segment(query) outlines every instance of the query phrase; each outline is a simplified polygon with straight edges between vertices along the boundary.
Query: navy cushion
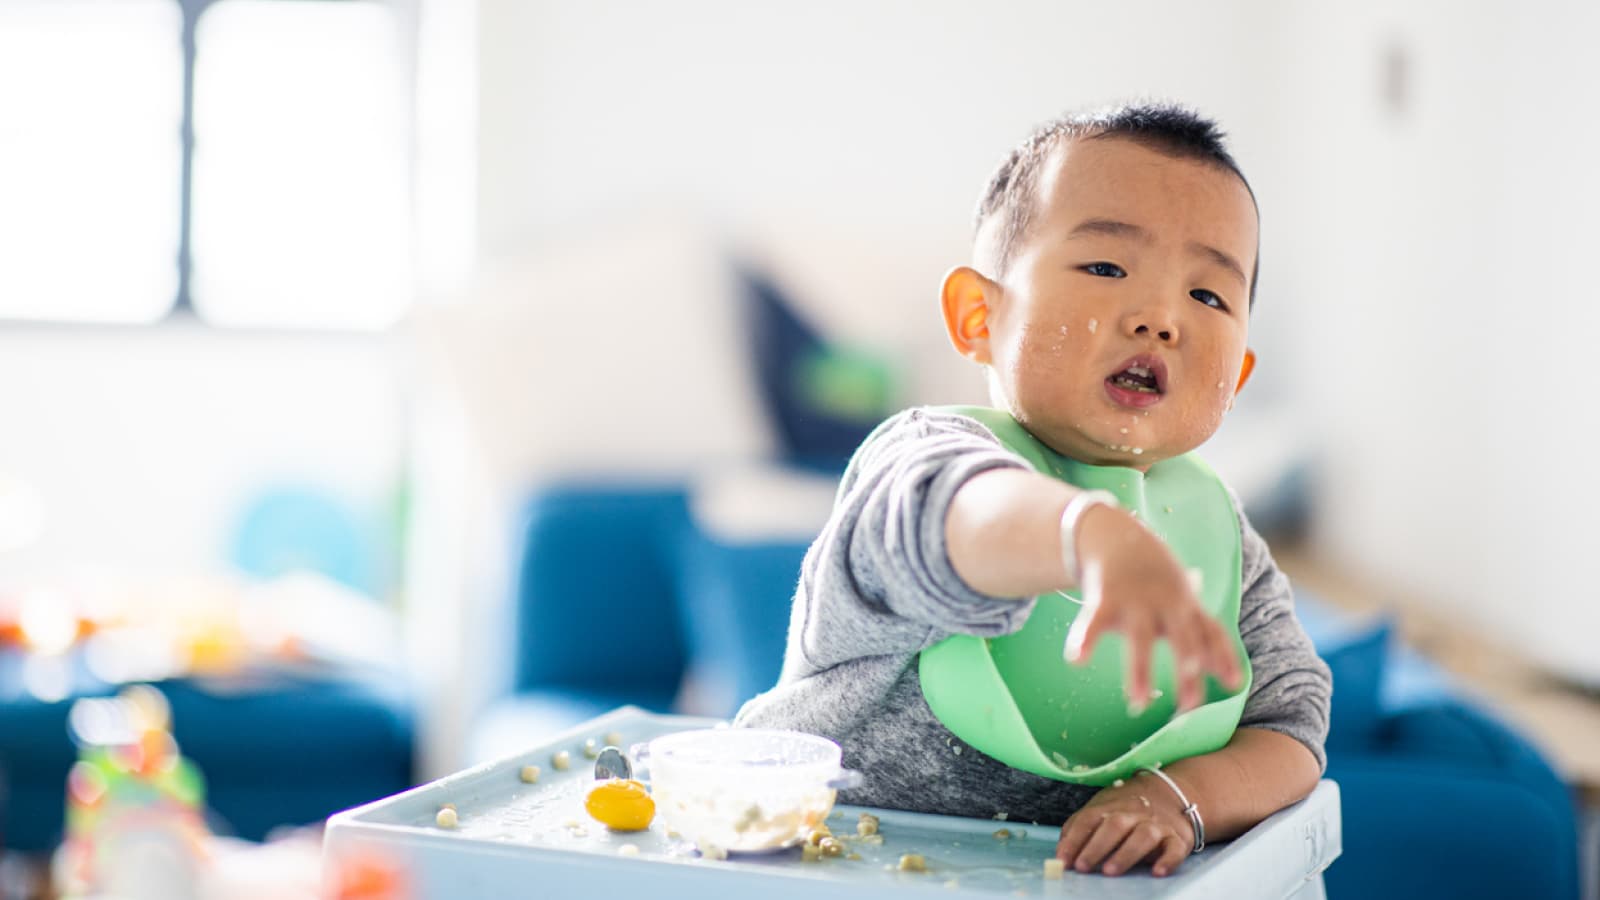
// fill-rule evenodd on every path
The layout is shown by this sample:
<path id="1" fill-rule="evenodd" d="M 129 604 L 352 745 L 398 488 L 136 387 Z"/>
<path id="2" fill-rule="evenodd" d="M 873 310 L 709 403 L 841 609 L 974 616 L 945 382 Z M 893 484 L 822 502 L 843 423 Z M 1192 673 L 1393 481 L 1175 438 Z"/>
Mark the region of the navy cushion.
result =
<path id="1" fill-rule="evenodd" d="M 1328 748 L 1348 747 L 1355 748 L 1370 747 L 1376 739 L 1382 724 L 1381 688 L 1388 659 L 1392 626 L 1386 619 L 1371 624 L 1345 641 L 1321 653 L 1332 674 L 1334 688 L 1330 704 L 1330 729 L 1327 744 Z"/>
<path id="2" fill-rule="evenodd" d="M 773 280 L 759 273 L 747 270 L 739 272 L 743 283 L 751 356 L 764 405 L 777 435 L 783 460 L 794 464 L 841 471 L 853 452 L 875 427 L 895 409 L 893 378 L 889 365 L 872 354 L 848 349 L 826 340 L 797 314 L 791 301 Z"/>
<path id="3" fill-rule="evenodd" d="M 671 690 L 680 682 L 686 657 L 671 585 L 673 563 L 666 548 L 688 514 L 684 488 L 645 485 L 568 483 L 546 487 L 536 494 L 527 507 L 521 567 L 517 580 L 514 689 L 559 688 L 608 691 Z"/>

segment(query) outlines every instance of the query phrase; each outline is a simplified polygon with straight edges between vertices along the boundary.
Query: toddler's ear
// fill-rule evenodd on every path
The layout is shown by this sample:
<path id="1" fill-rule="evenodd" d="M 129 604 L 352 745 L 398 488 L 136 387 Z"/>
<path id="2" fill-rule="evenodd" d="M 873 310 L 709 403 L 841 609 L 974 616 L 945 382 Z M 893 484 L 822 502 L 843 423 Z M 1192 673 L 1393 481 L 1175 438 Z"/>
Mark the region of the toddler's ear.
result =
<path id="1" fill-rule="evenodd" d="M 988 291 L 995 289 L 994 284 L 973 268 L 961 265 L 951 270 L 944 279 L 941 295 L 942 308 L 948 336 L 958 353 L 972 361 L 984 364 L 990 363 L 988 319 L 989 312 Z"/>
<path id="2" fill-rule="evenodd" d="M 1248 380 L 1253 372 L 1256 362 L 1256 356 L 1253 351 L 1247 348 L 1244 357 L 1237 385 L 1236 384 L 1235 394 L 1242 390 Z"/>

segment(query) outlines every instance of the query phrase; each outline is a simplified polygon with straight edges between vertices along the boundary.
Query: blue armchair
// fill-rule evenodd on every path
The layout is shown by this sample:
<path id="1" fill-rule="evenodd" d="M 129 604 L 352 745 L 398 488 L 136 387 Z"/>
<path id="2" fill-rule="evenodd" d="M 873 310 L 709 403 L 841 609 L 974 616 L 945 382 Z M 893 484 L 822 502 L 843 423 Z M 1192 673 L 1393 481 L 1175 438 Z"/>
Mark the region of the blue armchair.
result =
<path id="1" fill-rule="evenodd" d="M 681 485 L 574 482 L 549 485 L 532 495 L 519 524 L 522 548 L 514 580 L 513 627 L 508 643 L 513 652 L 512 679 L 504 695 L 491 702 L 474 727 L 468 752 L 477 762 L 519 750 L 533 740 L 627 703 L 660 713 L 671 709 L 684 675 L 687 655 L 675 594 L 675 543 L 688 524 L 687 492 Z"/>
<path id="2" fill-rule="evenodd" d="M 1345 851 L 1325 876 L 1330 896 L 1576 897 L 1579 891 L 1577 818 L 1574 794 L 1531 744 L 1456 686 L 1442 670 L 1413 651 L 1392 643 L 1388 622 L 1355 624 L 1341 619 L 1303 591 L 1297 601 L 1300 616 L 1333 672 L 1335 685 L 1327 776 L 1341 784 Z"/>

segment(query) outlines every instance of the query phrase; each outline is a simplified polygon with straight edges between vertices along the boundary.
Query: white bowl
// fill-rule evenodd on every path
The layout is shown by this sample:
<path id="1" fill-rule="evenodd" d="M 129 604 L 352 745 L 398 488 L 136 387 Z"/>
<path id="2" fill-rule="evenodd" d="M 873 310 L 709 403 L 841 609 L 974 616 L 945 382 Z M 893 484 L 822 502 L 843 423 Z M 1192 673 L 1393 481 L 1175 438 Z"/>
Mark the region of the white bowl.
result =
<path id="1" fill-rule="evenodd" d="M 859 785 L 860 774 L 840 768 L 841 747 L 831 740 L 802 732 L 732 728 L 679 732 L 652 740 L 635 754 L 648 769 L 659 824 L 696 844 L 703 854 L 771 851 L 796 844 L 825 820 L 835 801 L 837 789 Z"/>

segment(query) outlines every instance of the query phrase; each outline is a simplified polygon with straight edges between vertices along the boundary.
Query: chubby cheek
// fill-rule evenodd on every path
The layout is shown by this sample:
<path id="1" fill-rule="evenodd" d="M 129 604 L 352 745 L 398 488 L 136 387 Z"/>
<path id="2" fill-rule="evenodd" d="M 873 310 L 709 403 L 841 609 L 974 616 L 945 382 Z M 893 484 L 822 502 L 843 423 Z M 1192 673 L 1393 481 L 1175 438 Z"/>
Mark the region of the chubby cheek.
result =
<path id="1" fill-rule="evenodd" d="M 1030 322 L 1019 330 L 1007 363 L 1009 381 L 1017 387 L 1017 399 L 1046 399 L 1063 391 L 1071 379 L 1073 361 L 1083 359 L 1082 349 L 1078 347 L 1069 326 L 1046 322 Z"/>
<path id="2" fill-rule="evenodd" d="M 1206 368 L 1197 378 L 1191 402 L 1185 404 L 1180 418 L 1181 426 L 1187 438 L 1197 444 L 1202 442 L 1218 430 L 1231 407 L 1238 373 L 1230 373 L 1221 365 Z"/>

